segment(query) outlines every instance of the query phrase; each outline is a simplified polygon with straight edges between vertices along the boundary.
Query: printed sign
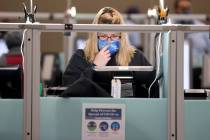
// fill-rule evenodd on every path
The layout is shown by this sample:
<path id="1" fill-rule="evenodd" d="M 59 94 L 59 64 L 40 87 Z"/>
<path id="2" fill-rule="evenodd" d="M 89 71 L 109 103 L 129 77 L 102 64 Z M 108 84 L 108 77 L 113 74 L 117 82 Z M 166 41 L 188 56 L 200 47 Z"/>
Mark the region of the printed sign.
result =
<path id="1" fill-rule="evenodd" d="M 83 109 L 82 116 L 83 114 L 82 121 L 82 140 L 125 140 L 125 105 L 123 104 L 83 104 Z"/>

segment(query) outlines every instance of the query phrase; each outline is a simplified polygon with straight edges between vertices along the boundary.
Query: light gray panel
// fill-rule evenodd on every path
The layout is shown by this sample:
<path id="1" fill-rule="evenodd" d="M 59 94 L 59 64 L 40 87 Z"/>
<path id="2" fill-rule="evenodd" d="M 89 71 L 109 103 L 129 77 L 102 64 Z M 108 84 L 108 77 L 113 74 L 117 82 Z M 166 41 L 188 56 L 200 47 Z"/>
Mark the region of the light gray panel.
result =
<path id="1" fill-rule="evenodd" d="M 81 139 L 81 131 L 82 121 L 81 123 L 82 115 L 82 103 L 101 103 L 106 104 L 110 103 L 115 104 L 126 104 L 126 117 L 125 115 L 126 123 L 126 139 L 139 140 L 139 139 L 144 140 L 167 140 L 167 100 L 165 99 L 118 99 L 90 98 L 69 98 L 65 99 L 61 98 L 41 98 L 41 140 L 51 139 L 52 140 L 63 139 L 61 140 Z"/>
<path id="2" fill-rule="evenodd" d="M 209 140 L 210 138 L 210 100 L 185 100 L 184 107 L 184 140 Z"/>
<path id="3" fill-rule="evenodd" d="M 3 140 L 23 140 L 23 100 L 15 99 L 16 100 L 10 99 L 0 99 L 0 139 Z"/>
<path id="4" fill-rule="evenodd" d="M 60 139 L 65 140 L 81 140 L 81 133 L 82 103 L 101 103 L 110 104 L 108 103 L 117 104 L 126 104 L 125 121 L 126 126 L 125 130 L 126 134 L 126 139 L 139 140 L 139 139 L 144 140 L 167 140 L 167 99 L 137 99 L 131 98 L 127 99 L 93 98 L 69 98 L 49 97 L 41 98 L 40 111 L 40 117 L 41 121 L 40 123 L 41 129 L 40 127 L 41 140 L 56 140 Z M 0 132 L 1 140 L 23 140 L 23 102 L 19 100 L 0 100 Z"/>

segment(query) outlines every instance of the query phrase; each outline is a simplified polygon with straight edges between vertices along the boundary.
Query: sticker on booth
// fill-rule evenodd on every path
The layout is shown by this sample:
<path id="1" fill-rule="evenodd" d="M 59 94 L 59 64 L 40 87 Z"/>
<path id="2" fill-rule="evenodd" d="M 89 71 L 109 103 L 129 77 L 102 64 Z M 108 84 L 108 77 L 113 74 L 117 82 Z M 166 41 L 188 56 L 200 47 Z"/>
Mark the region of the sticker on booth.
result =
<path id="1" fill-rule="evenodd" d="M 125 105 L 123 104 L 91 104 L 93 103 L 87 104 L 83 104 L 82 115 L 82 140 L 125 140 Z"/>

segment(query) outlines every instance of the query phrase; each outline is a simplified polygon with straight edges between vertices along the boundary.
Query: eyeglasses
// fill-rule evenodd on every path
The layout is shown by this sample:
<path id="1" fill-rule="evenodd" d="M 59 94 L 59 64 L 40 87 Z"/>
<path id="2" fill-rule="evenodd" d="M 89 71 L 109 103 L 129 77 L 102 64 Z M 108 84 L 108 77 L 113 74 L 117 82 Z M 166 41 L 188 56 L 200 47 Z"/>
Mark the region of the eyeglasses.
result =
<path id="1" fill-rule="evenodd" d="M 103 40 L 108 40 L 110 38 L 112 40 L 119 40 L 121 38 L 120 34 L 111 34 L 110 36 L 106 34 L 98 34 L 98 39 Z"/>

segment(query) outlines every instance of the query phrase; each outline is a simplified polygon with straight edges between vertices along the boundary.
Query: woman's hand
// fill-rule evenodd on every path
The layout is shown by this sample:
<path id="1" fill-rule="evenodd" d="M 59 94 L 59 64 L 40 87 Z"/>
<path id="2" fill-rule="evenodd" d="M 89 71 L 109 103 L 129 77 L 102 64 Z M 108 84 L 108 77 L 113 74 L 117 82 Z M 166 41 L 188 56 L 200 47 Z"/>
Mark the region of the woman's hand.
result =
<path id="1" fill-rule="evenodd" d="M 93 63 L 97 66 L 106 66 L 106 65 L 111 58 L 111 55 L 108 49 L 108 46 L 105 46 L 105 47 L 100 50 L 100 51 L 96 56 Z"/>

